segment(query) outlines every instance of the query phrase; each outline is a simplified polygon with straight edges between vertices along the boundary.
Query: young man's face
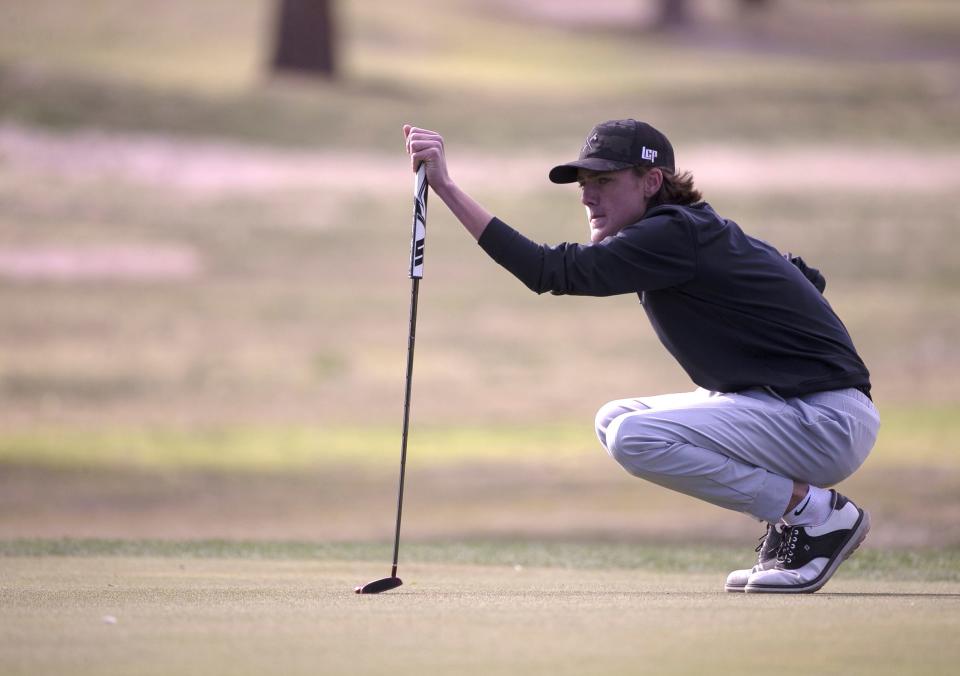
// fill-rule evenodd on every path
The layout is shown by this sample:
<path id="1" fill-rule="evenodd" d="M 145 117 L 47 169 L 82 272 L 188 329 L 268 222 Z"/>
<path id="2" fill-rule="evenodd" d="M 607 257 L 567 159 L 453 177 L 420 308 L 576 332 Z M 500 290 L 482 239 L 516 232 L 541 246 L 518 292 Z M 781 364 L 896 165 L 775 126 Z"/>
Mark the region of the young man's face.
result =
<path id="1" fill-rule="evenodd" d="M 609 236 L 616 234 L 624 227 L 640 220 L 647 207 L 647 194 L 650 172 L 644 176 L 638 176 L 632 168 L 608 172 L 598 172 L 581 169 L 578 172 L 578 180 L 581 190 L 581 201 L 586 209 L 590 232 L 591 242 L 597 243 Z"/>

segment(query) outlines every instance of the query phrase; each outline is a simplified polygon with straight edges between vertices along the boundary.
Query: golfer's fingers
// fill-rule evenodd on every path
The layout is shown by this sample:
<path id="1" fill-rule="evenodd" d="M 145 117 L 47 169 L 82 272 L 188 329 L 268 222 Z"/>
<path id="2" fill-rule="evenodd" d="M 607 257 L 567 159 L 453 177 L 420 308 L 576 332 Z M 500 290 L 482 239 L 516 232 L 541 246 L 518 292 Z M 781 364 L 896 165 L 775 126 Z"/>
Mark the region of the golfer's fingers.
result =
<path id="1" fill-rule="evenodd" d="M 408 153 L 412 154 L 431 150 L 435 150 L 442 154 L 443 152 L 443 146 L 442 142 L 432 139 L 420 139 L 409 142 L 408 147 Z"/>
<path id="2" fill-rule="evenodd" d="M 415 128 L 411 128 L 407 134 L 406 147 L 411 159 L 411 167 L 415 172 L 421 163 L 426 163 L 428 170 L 438 168 L 442 171 L 445 166 L 445 157 L 442 137 L 435 132 Z"/>
<path id="3" fill-rule="evenodd" d="M 404 135 L 406 138 L 411 134 L 423 134 L 435 136 L 439 137 L 440 135 L 436 132 L 428 129 L 422 128 L 407 124 L 403 125 Z"/>
<path id="4" fill-rule="evenodd" d="M 421 163 L 426 163 L 428 167 L 439 166 L 443 166 L 445 162 L 442 147 L 435 144 L 421 146 L 417 146 L 410 152 L 411 166 L 415 171 Z"/>
<path id="5" fill-rule="evenodd" d="M 443 147 L 443 139 L 441 135 L 433 131 L 416 127 L 409 125 L 404 125 L 404 133 L 408 152 L 412 152 L 412 144 L 419 141 L 433 141 L 438 142 L 441 148 Z"/>

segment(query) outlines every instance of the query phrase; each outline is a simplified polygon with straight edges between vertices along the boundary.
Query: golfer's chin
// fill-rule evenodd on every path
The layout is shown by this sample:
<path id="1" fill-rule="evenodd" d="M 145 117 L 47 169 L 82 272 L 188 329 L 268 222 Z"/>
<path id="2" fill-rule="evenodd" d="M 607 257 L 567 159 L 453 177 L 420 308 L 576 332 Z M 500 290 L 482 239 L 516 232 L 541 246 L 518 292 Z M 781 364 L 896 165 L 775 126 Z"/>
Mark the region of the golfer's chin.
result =
<path id="1" fill-rule="evenodd" d="M 604 219 L 596 219 L 589 222 L 590 232 L 590 238 L 592 243 L 598 243 L 610 236 L 616 234 L 617 229 Z"/>

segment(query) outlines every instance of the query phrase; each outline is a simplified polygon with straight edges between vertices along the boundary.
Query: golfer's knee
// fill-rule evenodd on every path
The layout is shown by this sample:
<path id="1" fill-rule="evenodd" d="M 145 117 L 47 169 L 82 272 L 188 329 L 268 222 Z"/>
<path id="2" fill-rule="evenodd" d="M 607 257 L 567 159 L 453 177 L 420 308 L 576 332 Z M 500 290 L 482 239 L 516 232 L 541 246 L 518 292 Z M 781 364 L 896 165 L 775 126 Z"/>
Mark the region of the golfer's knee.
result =
<path id="1" fill-rule="evenodd" d="M 597 413 L 595 419 L 595 428 L 599 441 L 607 449 L 608 428 L 615 419 L 628 413 L 640 410 L 639 404 L 630 400 L 614 400 L 601 407 Z"/>
<path id="2" fill-rule="evenodd" d="M 634 413 L 627 413 L 619 416 L 609 423 L 606 430 L 605 446 L 610 456 L 631 474 L 642 476 L 650 463 L 656 462 L 658 456 L 671 446 L 669 442 L 661 438 L 646 427 L 642 420 L 642 416 L 638 416 Z"/>
<path id="3" fill-rule="evenodd" d="M 595 417 L 595 430 L 599 440 L 602 445 L 607 449 L 607 431 L 612 421 L 617 417 L 625 412 L 620 404 L 615 400 L 606 404 L 600 408 Z"/>
<path id="4" fill-rule="evenodd" d="M 604 445 L 611 457 L 623 466 L 629 455 L 626 451 L 627 441 L 625 431 L 623 427 L 630 415 L 621 413 L 607 424 L 605 431 Z"/>

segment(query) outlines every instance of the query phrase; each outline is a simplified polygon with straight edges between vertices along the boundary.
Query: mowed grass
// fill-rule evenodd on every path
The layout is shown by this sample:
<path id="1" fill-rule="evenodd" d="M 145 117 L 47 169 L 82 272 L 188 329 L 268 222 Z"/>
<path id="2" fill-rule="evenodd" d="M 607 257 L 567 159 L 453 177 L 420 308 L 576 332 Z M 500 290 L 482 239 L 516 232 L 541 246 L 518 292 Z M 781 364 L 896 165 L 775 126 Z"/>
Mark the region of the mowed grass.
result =
<path id="1" fill-rule="evenodd" d="M 45 428 L 0 434 L 0 463 L 63 469 L 121 468 L 152 471 L 210 471 L 286 473 L 303 469 L 316 470 L 354 466 L 359 470 L 379 472 L 395 469 L 400 453 L 400 426 L 289 425 L 249 426 L 239 424 L 212 428 L 124 427 L 105 429 Z M 441 425 L 421 424 L 411 431 L 408 446 L 411 463 L 431 468 L 474 462 L 542 462 L 557 466 L 600 454 L 599 446 L 588 423 L 480 424 Z M 873 469 L 916 466 L 957 470 L 960 462 L 951 444 L 960 434 L 956 408 L 903 408 L 890 409 L 884 416 L 883 432 L 870 458 Z"/>
<path id="2" fill-rule="evenodd" d="M 402 564 L 426 564 L 512 568 L 518 572 L 524 568 L 576 570 L 626 570 L 668 574 L 714 574 L 743 564 L 745 548 L 720 545 L 560 540 L 498 538 L 402 542 Z M 161 540 L 82 538 L 19 538 L 0 541 L 0 560 L 50 557 L 78 559 L 118 558 L 220 560 L 315 561 L 361 563 L 392 561 L 392 542 L 355 541 L 323 542 L 277 540 Z M 960 582 L 960 547 L 932 550 L 861 550 L 843 566 L 843 577 L 891 582 Z"/>
<path id="3" fill-rule="evenodd" d="M 387 573 L 385 564 L 352 561 L 167 558 L 6 557 L 0 591 L 0 669 L 7 674 L 204 674 L 208 673 L 377 674 L 465 673 L 622 674 L 766 673 L 774 663 L 778 673 L 925 674 L 949 673 L 960 654 L 953 638 L 960 626 L 960 584 L 868 579 L 842 573 L 816 596 L 788 597 L 723 593 L 716 575 L 659 570 L 567 569 L 495 565 L 409 564 L 400 569 L 406 585 L 380 596 L 356 596 L 352 587 Z M 802 658 L 787 659 L 783 653 L 797 642 L 782 640 L 791 627 L 803 627 Z"/>

